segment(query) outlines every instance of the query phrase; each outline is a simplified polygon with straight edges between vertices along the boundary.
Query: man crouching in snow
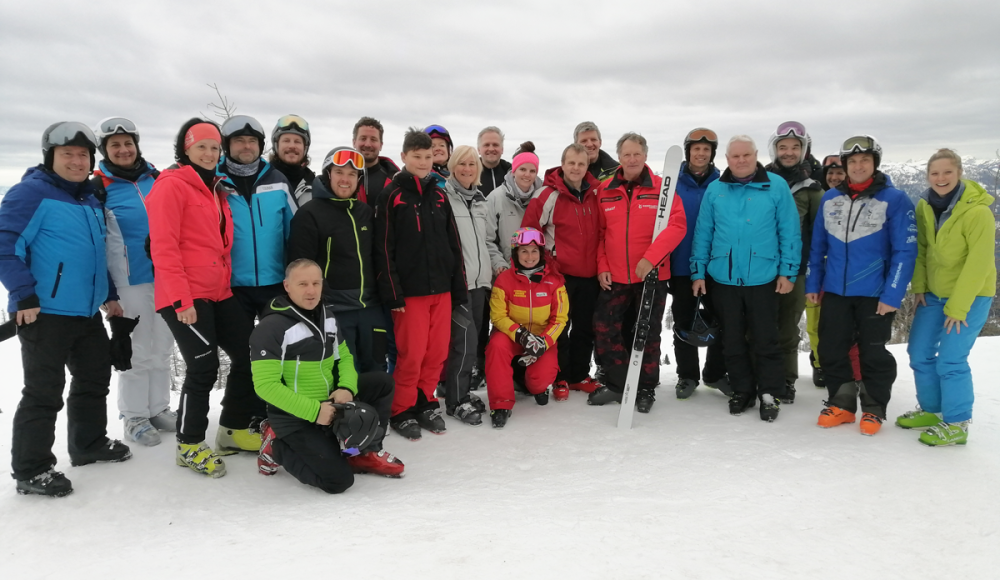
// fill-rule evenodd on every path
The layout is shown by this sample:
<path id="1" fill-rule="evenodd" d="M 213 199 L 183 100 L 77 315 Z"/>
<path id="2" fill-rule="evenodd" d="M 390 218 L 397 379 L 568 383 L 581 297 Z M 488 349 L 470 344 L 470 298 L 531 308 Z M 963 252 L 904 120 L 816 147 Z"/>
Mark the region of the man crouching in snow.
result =
<path id="1" fill-rule="evenodd" d="M 347 344 L 339 337 L 333 310 L 322 300 L 323 272 L 313 260 L 297 259 L 286 267 L 284 286 L 287 295 L 272 299 L 250 339 L 253 378 L 256 392 L 268 405 L 269 419 L 262 424 L 262 444 L 258 461 L 259 471 L 265 475 L 274 475 L 279 464 L 302 483 L 317 487 L 328 493 L 341 493 L 353 485 L 355 473 L 374 473 L 390 477 L 402 477 L 404 464 L 381 448 L 393 398 L 393 380 L 384 372 L 357 373 Z"/>

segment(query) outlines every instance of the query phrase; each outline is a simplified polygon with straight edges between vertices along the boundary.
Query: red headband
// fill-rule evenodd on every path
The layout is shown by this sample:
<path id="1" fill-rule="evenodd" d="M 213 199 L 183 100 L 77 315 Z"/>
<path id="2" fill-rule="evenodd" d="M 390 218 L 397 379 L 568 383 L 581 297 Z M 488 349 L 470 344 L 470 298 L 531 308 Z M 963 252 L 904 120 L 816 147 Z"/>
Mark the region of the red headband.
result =
<path id="1" fill-rule="evenodd" d="M 222 140 L 219 131 L 213 124 L 207 123 L 199 123 L 189 128 L 185 135 L 184 142 L 185 152 L 196 143 L 202 140 L 208 139 L 213 140 L 220 144 Z"/>

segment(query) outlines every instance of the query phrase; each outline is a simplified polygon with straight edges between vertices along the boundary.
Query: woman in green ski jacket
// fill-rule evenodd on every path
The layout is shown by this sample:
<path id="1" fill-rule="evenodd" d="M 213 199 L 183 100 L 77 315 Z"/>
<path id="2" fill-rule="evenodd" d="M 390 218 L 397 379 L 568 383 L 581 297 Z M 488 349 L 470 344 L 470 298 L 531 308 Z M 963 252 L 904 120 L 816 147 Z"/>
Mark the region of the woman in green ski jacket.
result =
<path id="1" fill-rule="evenodd" d="M 930 186 L 916 206 L 918 255 L 911 287 L 917 305 L 909 339 L 908 351 L 915 378 L 918 402 L 918 408 L 897 418 L 897 425 L 904 428 L 927 429 L 918 439 L 923 443 L 932 446 L 966 444 L 974 397 L 971 370 L 967 361 L 969 353 L 986 321 L 996 288 L 997 276 L 994 253 L 996 224 L 991 205 L 995 200 L 977 183 L 962 179 L 961 159 L 953 150 L 941 149 L 930 157 L 927 171 Z"/>

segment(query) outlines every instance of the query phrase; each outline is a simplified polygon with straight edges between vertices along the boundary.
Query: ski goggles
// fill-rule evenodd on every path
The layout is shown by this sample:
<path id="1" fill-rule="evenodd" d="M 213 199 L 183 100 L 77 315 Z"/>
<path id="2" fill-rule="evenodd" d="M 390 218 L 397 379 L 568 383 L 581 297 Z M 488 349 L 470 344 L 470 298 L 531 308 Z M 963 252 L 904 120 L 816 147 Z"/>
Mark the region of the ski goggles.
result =
<path id="1" fill-rule="evenodd" d="M 363 155 L 359 152 L 350 148 L 341 148 L 330 153 L 323 163 L 324 170 L 331 165 L 342 167 L 351 164 L 358 171 L 365 169 L 365 161 Z"/>
<path id="2" fill-rule="evenodd" d="M 232 136 L 246 134 L 247 128 L 251 132 L 262 137 L 265 133 L 263 128 L 257 120 L 252 117 L 245 115 L 236 115 L 226 120 L 222 127 L 222 134 L 223 138 L 227 139 Z"/>
<path id="3" fill-rule="evenodd" d="M 864 135 L 848 138 L 843 144 L 841 148 L 841 157 L 855 153 L 868 152 L 874 152 L 877 148 L 877 144 L 872 136 Z"/>
<path id="4" fill-rule="evenodd" d="M 807 139 L 807 133 L 805 127 L 801 123 L 793 121 L 788 121 L 779 125 L 776 131 L 776 137 L 797 137 L 803 139 Z"/>
<path id="5" fill-rule="evenodd" d="M 293 130 L 304 133 L 309 133 L 309 125 L 307 121 L 298 115 L 286 115 L 278 119 L 276 126 L 277 130 Z"/>
<path id="6" fill-rule="evenodd" d="M 99 141 L 107 137 L 116 134 L 132 134 L 137 140 L 140 135 L 135 124 L 129 119 L 122 117 L 110 117 L 100 122 L 95 132 Z"/>
<path id="7" fill-rule="evenodd" d="M 94 150 L 98 148 L 98 142 L 92 130 L 82 123 L 76 122 L 61 122 L 53 126 L 44 133 L 42 140 L 42 148 L 44 152 L 53 147 L 71 145 L 87 146 Z"/>
<path id="8" fill-rule="evenodd" d="M 842 168 L 841 160 L 839 155 L 830 155 L 825 157 L 823 163 L 823 167 L 836 168 Z"/>
<path id="9" fill-rule="evenodd" d="M 706 128 L 698 128 L 691 131 L 688 135 L 687 142 L 699 142 L 703 141 L 711 143 L 718 143 L 718 138 L 715 132 Z"/>
<path id="10" fill-rule="evenodd" d="M 440 125 L 430 125 L 424 129 L 424 132 L 429 135 L 438 134 L 450 137 L 450 134 L 447 129 Z"/>
<path id="11" fill-rule="evenodd" d="M 511 239 L 511 247 L 515 248 L 519 246 L 528 245 L 533 243 L 540 247 L 544 247 L 545 242 L 543 233 L 540 231 L 533 228 L 523 228 L 515 232 Z"/>

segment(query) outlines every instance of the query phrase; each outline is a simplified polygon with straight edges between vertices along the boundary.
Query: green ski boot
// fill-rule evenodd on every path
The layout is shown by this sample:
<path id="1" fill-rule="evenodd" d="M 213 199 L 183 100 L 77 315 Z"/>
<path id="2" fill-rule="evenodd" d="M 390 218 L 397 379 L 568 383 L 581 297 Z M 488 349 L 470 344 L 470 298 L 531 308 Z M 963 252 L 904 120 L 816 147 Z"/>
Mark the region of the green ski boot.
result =
<path id="1" fill-rule="evenodd" d="M 895 423 L 899 427 L 906 429 L 927 429 L 941 423 L 941 419 L 938 415 L 924 411 L 918 406 L 913 410 L 905 413 L 897 418 Z"/>
<path id="2" fill-rule="evenodd" d="M 941 422 L 936 426 L 929 428 L 921 434 L 919 438 L 920 442 L 926 445 L 931 446 L 965 445 L 967 443 L 968 433 L 969 421 L 957 423 L 949 423 Z"/>

